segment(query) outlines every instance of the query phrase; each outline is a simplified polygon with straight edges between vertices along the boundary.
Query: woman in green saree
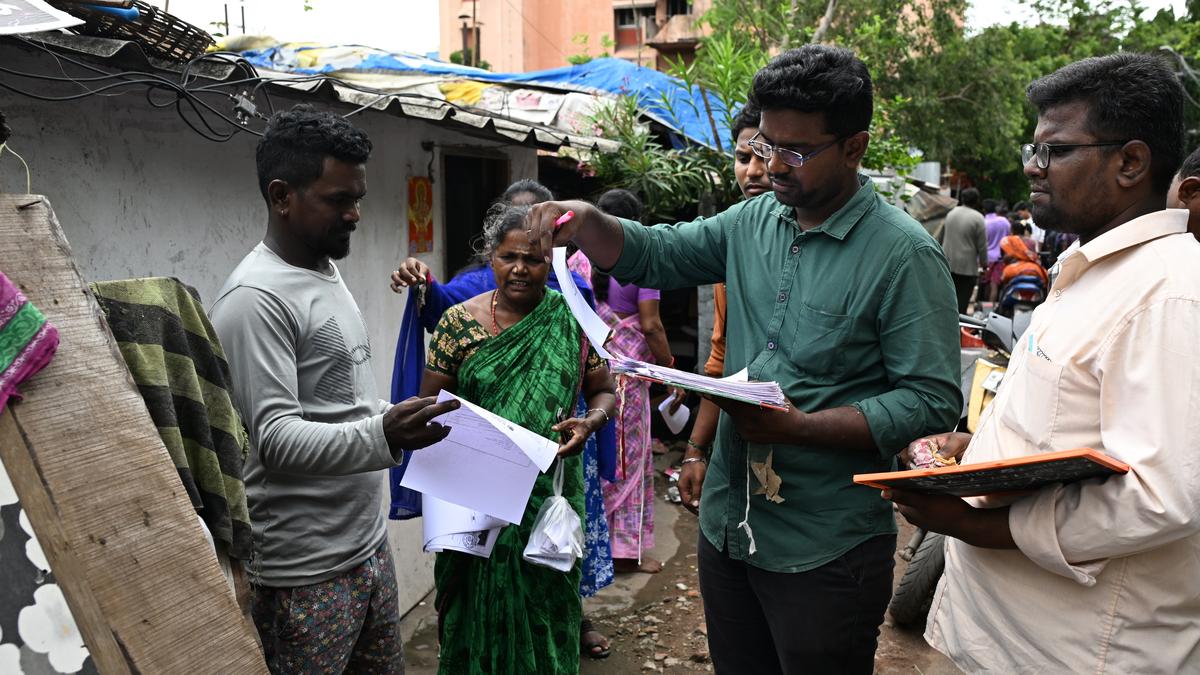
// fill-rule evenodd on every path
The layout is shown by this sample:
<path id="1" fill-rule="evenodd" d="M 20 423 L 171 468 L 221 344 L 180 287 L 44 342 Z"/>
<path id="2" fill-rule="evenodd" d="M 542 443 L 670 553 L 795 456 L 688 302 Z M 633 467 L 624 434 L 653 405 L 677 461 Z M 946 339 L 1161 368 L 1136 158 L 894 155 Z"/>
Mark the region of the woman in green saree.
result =
<path id="1" fill-rule="evenodd" d="M 579 454 L 588 436 L 607 422 L 615 404 L 611 379 L 603 362 L 588 345 L 561 295 L 544 287 L 549 268 L 539 247 L 529 241 L 523 225 L 528 208 L 499 203 L 490 210 L 484 228 L 485 245 L 498 287 L 447 310 L 434 332 L 420 395 L 435 395 L 443 388 L 546 437 L 560 439 L 559 458 L 564 470 L 563 495 L 582 518 L 584 514 L 584 484 Z M 552 495 L 553 468 L 537 478 L 521 524 L 502 528 L 489 560 L 457 552 L 438 553 L 435 568 L 440 644 L 440 673 L 578 673 L 581 611 L 579 562 L 567 573 L 527 563 L 521 557 L 543 500 Z M 575 409 L 581 388 L 587 402 L 587 411 Z"/>

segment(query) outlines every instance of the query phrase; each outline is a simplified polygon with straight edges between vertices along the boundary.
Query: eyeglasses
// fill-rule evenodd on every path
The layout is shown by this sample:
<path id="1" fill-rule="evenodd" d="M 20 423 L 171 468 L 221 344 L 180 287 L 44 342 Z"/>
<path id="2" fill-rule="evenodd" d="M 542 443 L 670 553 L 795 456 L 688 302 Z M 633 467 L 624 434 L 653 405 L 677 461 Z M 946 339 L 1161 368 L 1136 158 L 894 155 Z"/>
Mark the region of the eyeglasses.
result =
<path id="1" fill-rule="evenodd" d="M 1021 156 L 1022 166 L 1028 164 L 1030 160 L 1036 158 L 1036 164 L 1039 169 L 1047 170 L 1052 152 L 1059 155 L 1061 151 L 1078 148 L 1087 147 L 1124 146 L 1129 141 L 1110 141 L 1106 142 L 1071 144 L 1050 144 L 1046 143 L 1028 144 L 1021 145 Z"/>
<path id="2" fill-rule="evenodd" d="M 763 141 L 757 140 L 760 134 L 756 134 L 748 143 L 754 154 L 768 162 L 775 153 L 779 153 L 780 159 L 787 165 L 793 167 L 801 167 L 809 160 L 824 150 L 842 141 L 845 137 L 841 137 L 820 146 L 805 154 L 793 150 L 771 145 Z"/>

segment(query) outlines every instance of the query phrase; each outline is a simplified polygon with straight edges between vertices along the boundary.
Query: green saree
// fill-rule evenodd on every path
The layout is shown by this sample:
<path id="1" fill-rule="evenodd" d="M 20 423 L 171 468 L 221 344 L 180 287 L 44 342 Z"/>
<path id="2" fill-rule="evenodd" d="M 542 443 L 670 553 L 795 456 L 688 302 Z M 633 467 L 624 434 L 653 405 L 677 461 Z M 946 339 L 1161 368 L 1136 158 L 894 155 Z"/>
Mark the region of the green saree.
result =
<path id="1" fill-rule="evenodd" d="M 552 494 L 553 469 L 538 476 L 521 523 L 501 529 L 490 560 L 454 552 L 437 553 L 435 573 L 440 630 L 440 674 L 543 674 L 578 673 L 581 611 L 579 588 L 581 569 L 578 562 L 568 574 L 527 563 L 521 557 L 542 502 Z M 458 367 L 458 395 L 548 438 L 556 438 L 552 430 L 558 410 L 573 412 L 582 377 L 581 331 L 561 295 L 550 290 L 537 308 L 518 323 L 486 341 Z M 584 486 L 580 457 L 565 458 L 563 495 L 582 518 L 584 514 Z"/>

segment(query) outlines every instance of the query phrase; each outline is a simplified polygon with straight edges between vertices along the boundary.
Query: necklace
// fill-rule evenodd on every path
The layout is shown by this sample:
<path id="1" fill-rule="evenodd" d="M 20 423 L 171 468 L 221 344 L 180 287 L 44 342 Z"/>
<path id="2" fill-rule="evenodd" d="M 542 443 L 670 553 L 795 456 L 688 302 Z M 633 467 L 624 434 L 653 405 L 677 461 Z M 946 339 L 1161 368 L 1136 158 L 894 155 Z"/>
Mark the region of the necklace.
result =
<path id="1" fill-rule="evenodd" d="M 498 289 L 493 291 L 491 302 L 491 314 L 493 335 L 498 335 L 501 331 L 497 321 L 497 316 L 496 314 Z"/>
<path id="2" fill-rule="evenodd" d="M 493 335 L 499 335 L 501 329 L 498 323 L 496 311 L 498 300 L 498 289 L 493 291 L 491 302 L 491 307 L 490 311 L 492 323 L 492 329 Z M 543 290 L 542 297 L 544 297 L 544 288 Z"/>

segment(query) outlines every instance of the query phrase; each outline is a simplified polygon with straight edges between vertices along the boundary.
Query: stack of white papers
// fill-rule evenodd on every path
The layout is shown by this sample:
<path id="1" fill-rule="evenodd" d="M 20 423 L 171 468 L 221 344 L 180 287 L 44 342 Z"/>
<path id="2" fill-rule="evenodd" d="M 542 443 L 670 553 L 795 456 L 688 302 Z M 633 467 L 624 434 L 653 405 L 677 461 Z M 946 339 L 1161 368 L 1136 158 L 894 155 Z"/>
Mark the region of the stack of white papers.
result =
<path id="1" fill-rule="evenodd" d="M 455 550 L 488 557 L 500 528 L 509 523 L 521 523 L 537 475 L 550 467 L 557 454 L 558 444 L 448 392 L 441 391 L 438 402 L 455 399 L 462 403 L 460 408 L 436 419 L 451 428 L 449 435 L 438 443 L 412 453 L 401 484 L 423 494 L 424 536 L 426 550 Z"/>
<path id="2" fill-rule="evenodd" d="M 456 551 L 489 558 L 501 529 L 508 524 L 504 521 L 427 495 L 422 495 L 422 506 L 424 551 L 429 552 Z"/>
<path id="3" fill-rule="evenodd" d="M 601 357 L 608 360 L 612 373 L 626 374 L 711 396 L 725 398 L 764 407 L 786 410 L 790 404 L 777 382 L 749 382 L 745 371 L 726 378 L 715 378 L 612 355 L 603 348 L 611 329 L 587 303 L 576 286 L 567 265 L 565 247 L 555 247 L 552 258 L 554 272 L 570 309 L 594 348 Z"/>
<path id="4" fill-rule="evenodd" d="M 613 373 L 625 374 L 703 394 L 729 399 L 763 407 L 787 410 L 789 403 L 778 382 L 756 382 L 748 381 L 745 370 L 726 378 L 716 378 L 615 356 L 608 364 Z"/>

